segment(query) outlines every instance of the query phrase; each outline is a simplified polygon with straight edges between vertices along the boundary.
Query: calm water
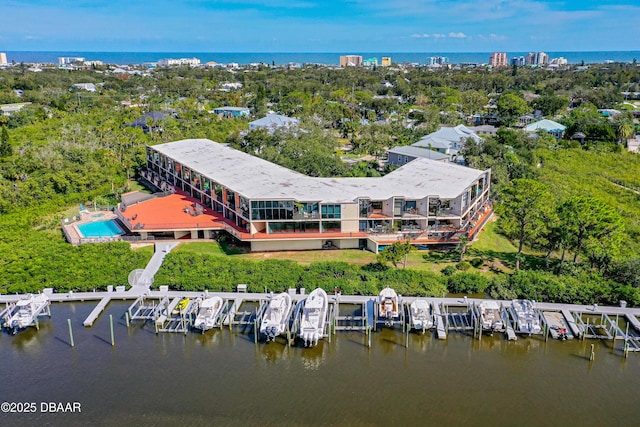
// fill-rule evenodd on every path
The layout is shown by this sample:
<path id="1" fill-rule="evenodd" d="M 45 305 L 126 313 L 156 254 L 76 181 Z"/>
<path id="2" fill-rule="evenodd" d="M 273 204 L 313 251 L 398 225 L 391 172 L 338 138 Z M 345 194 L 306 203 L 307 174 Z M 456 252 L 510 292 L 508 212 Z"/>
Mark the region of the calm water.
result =
<path id="1" fill-rule="evenodd" d="M 0 335 L 0 401 L 33 402 L 81 402 L 82 414 L 0 414 L 0 425 L 177 425 L 299 426 L 498 425 L 538 426 L 543 425 L 633 425 L 637 422 L 638 380 L 640 373 L 640 355 L 631 354 L 626 360 L 603 344 L 596 342 L 596 360 L 592 364 L 586 359 L 592 341 L 554 342 L 534 338 L 508 342 L 499 336 L 483 337 L 481 342 L 459 334 L 451 334 L 447 341 L 439 341 L 428 334 L 411 336 L 409 349 L 404 349 L 402 333 L 389 330 L 375 333 L 371 349 L 366 348 L 364 335 L 338 333 L 332 343 L 324 342 L 314 349 L 288 348 L 281 342 L 255 345 L 251 336 L 219 329 L 205 334 L 155 334 L 151 326 L 126 327 L 121 317 L 129 303 L 111 303 L 92 329 L 80 326 L 95 304 L 81 303 L 52 305 L 52 319 L 43 321 L 41 331 L 29 330 L 16 336 Z M 110 346 L 108 314 L 114 314 L 116 348 Z M 66 318 L 72 319 L 76 348 L 70 348 Z"/>
<path id="2" fill-rule="evenodd" d="M 123 230 L 122 230 L 114 220 L 106 220 L 102 221 L 98 221 L 86 223 L 78 226 L 78 229 L 83 236 L 87 238 L 94 237 L 111 237 L 118 236 L 124 234 Z"/>
<path id="3" fill-rule="evenodd" d="M 106 63 L 119 64 L 140 64 L 148 62 L 155 62 L 163 58 L 181 58 L 196 57 L 200 59 L 202 63 L 213 61 L 220 63 L 228 63 L 235 62 L 241 64 L 246 64 L 258 62 L 281 64 L 296 63 L 315 63 L 331 65 L 339 65 L 339 55 L 351 54 L 362 55 L 364 59 L 376 57 L 380 63 L 383 56 L 390 56 L 395 63 L 417 63 L 424 64 L 429 56 L 444 56 L 449 58 L 450 63 L 457 64 L 464 62 L 471 63 L 488 63 L 491 52 L 340 52 L 274 52 L 160 52 L 62 52 L 16 51 L 7 53 L 8 61 L 32 63 L 32 62 L 57 63 L 59 57 L 83 57 L 87 60 L 101 60 Z M 640 60 L 640 51 L 589 51 L 587 52 L 547 52 L 550 58 L 565 57 L 570 64 L 589 63 L 603 63 L 609 60 L 619 62 L 630 62 L 636 59 Z M 529 52 L 508 52 L 506 57 L 511 58 L 525 55 Z"/>

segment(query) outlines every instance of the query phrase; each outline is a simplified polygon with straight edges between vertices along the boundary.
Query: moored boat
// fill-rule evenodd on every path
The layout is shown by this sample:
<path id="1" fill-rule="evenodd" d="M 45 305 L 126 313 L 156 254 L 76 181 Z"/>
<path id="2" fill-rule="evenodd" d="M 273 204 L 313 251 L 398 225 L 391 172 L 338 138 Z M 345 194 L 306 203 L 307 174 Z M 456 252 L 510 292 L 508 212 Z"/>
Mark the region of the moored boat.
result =
<path id="1" fill-rule="evenodd" d="M 319 339 L 323 337 L 328 305 L 328 298 L 326 293 L 322 288 L 317 288 L 309 294 L 305 301 L 301 316 L 299 337 L 304 340 L 306 346 L 317 345 Z"/>
<path id="2" fill-rule="evenodd" d="M 274 340 L 279 335 L 285 331 L 292 303 L 291 296 L 285 292 L 272 297 L 261 319 L 260 333 L 265 335 L 268 341 Z"/>
<path id="3" fill-rule="evenodd" d="M 198 329 L 205 331 L 211 329 L 216 325 L 216 321 L 223 306 L 223 301 L 221 297 L 217 296 L 212 296 L 199 302 L 199 307 L 193 326 Z"/>
<path id="4" fill-rule="evenodd" d="M 47 296 L 43 294 L 36 294 L 38 295 L 29 294 L 24 298 L 19 300 L 14 304 L 6 309 L 2 324 L 2 326 L 14 335 L 21 330 L 33 325 L 35 325 L 36 319 L 46 309 L 49 304 L 49 300 Z"/>
<path id="5" fill-rule="evenodd" d="M 378 300 L 379 311 L 378 312 L 378 316 L 383 319 L 388 323 L 399 316 L 399 299 L 397 294 L 393 288 L 387 287 L 380 292 Z"/>
<path id="6" fill-rule="evenodd" d="M 190 301 L 191 300 L 187 297 L 183 297 L 179 302 L 173 311 L 172 314 L 181 314 L 188 308 Z"/>
<path id="7" fill-rule="evenodd" d="M 480 317 L 482 325 L 483 330 L 492 332 L 497 331 L 504 331 L 504 323 L 501 314 L 499 304 L 495 301 L 488 301 L 484 300 L 479 305 Z"/>
<path id="8" fill-rule="evenodd" d="M 512 301 L 512 306 L 516 316 L 517 323 L 516 332 L 530 334 L 540 334 L 542 331 L 539 319 L 531 301 L 523 299 L 517 299 Z"/>
<path id="9" fill-rule="evenodd" d="M 421 298 L 417 298 L 410 306 L 410 317 L 411 327 L 415 330 L 420 330 L 424 332 L 427 329 L 431 329 L 434 325 L 433 316 L 430 305 L 426 299 Z"/>

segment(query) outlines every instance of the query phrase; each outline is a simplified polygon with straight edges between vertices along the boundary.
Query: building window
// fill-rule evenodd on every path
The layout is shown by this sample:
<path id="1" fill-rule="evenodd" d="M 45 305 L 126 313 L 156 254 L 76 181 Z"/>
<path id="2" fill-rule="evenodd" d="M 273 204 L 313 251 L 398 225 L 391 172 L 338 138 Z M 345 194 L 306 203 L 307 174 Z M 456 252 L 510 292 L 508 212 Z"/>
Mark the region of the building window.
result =
<path id="1" fill-rule="evenodd" d="M 337 221 L 323 221 L 322 226 L 322 232 L 331 233 L 331 232 L 336 233 L 342 232 L 341 231 L 341 222 Z"/>
<path id="2" fill-rule="evenodd" d="M 294 206 L 292 201 L 251 201 L 251 220 L 289 220 L 294 219 Z"/>
<path id="3" fill-rule="evenodd" d="M 301 221 L 299 222 L 272 222 L 268 223 L 268 227 L 269 233 L 320 233 L 320 223 L 316 221 L 313 222 Z"/>
<path id="4" fill-rule="evenodd" d="M 245 217 L 245 218 L 249 218 L 249 204 L 248 200 L 244 197 L 243 196 L 239 196 L 240 208 L 241 215 Z"/>
<path id="5" fill-rule="evenodd" d="M 322 205 L 321 208 L 321 217 L 324 219 L 340 219 L 341 217 L 341 205 Z"/>

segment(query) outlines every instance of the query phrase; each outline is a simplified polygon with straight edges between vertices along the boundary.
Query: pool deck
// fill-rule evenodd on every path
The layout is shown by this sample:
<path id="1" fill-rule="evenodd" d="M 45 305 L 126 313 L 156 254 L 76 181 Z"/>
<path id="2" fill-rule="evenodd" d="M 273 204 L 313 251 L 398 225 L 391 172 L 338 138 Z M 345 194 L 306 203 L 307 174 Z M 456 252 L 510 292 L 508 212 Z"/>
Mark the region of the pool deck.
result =
<path id="1" fill-rule="evenodd" d="M 117 218 L 113 212 L 109 211 L 97 211 L 93 212 L 85 210 L 81 212 L 79 216 L 73 218 L 71 222 L 63 223 L 62 226 L 63 231 L 68 242 L 74 245 L 85 243 L 98 243 L 117 240 L 117 238 L 104 237 L 100 238 L 85 238 L 79 231 L 78 226 L 89 223 L 108 220 L 112 220 Z"/>

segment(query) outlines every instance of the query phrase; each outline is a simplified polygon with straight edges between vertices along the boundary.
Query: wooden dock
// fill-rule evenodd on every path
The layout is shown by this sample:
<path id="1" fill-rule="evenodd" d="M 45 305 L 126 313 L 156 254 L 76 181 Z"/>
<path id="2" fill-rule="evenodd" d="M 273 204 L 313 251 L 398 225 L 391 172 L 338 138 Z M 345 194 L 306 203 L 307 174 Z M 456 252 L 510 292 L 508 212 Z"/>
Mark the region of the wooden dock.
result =
<path id="1" fill-rule="evenodd" d="M 553 339 L 563 339 L 559 331 L 563 329 L 567 331 L 565 337 L 567 339 L 573 339 L 574 335 L 571 329 L 567 323 L 565 317 L 561 312 L 549 311 L 542 311 L 541 314 L 545 321 L 547 328 L 547 333 L 549 333 Z"/>
<path id="2" fill-rule="evenodd" d="M 98 317 L 104 310 L 111 300 L 113 298 L 109 295 L 102 298 L 98 304 L 91 312 L 87 317 L 83 323 L 84 327 L 91 327 L 97 319 Z"/>
<path id="3" fill-rule="evenodd" d="M 179 316 L 170 314 L 182 298 L 192 299 L 190 307 L 197 307 L 196 300 L 215 294 L 224 300 L 227 308 L 219 317 L 217 326 L 228 325 L 230 329 L 237 325 L 239 332 L 253 331 L 260 326 L 260 315 L 270 294 L 265 293 L 186 291 L 173 291 L 164 286 L 155 291 L 137 285 L 125 292 L 125 286 L 118 286 L 107 291 L 56 293 L 48 289 L 46 294 L 51 302 L 98 301 L 96 305 L 84 321 L 84 326 L 91 328 L 112 300 L 135 300 L 128 309 L 128 321 L 147 321 L 155 323 L 157 332 L 189 332 L 190 318 L 183 313 Z M 640 308 L 546 303 L 536 302 L 536 309 L 540 317 L 545 317 L 545 312 L 555 312 L 565 323 L 572 336 L 591 339 L 624 340 L 629 352 L 640 350 Z M 346 295 L 332 295 L 332 311 L 327 330 L 362 331 L 370 342 L 370 332 L 376 329 L 376 296 Z M 433 326 L 435 336 L 439 339 L 447 339 L 448 329 L 460 331 L 478 330 L 478 316 L 471 308 L 487 300 L 482 299 L 440 298 L 426 298 L 431 305 L 435 322 Z M 514 319 L 502 308 L 507 340 L 516 339 Z M 417 297 L 403 297 L 403 332 L 409 329 L 409 316 L 404 312 Z M 11 305 L 26 296 L 17 295 L 0 295 L 0 304 Z M 307 295 L 293 291 L 289 293 L 294 303 L 301 302 Z M 626 332 L 617 326 L 618 319 L 626 321 Z M 495 301 L 503 307 L 510 307 L 512 301 Z M 549 328 L 555 323 L 546 318 L 544 323 Z M 290 324 L 295 329 L 295 319 Z M 347 310 L 340 314 L 342 306 Z"/>
<path id="4" fill-rule="evenodd" d="M 573 315 L 568 309 L 561 310 L 561 314 L 562 313 L 569 328 L 569 329 L 574 336 L 580 338 L 583 332 L 576 322 Z"/>
<path id="5" fill-rule="evenodd" d="M 432 302 L 432 305 L 435 319 L 437 335 L 438 339 L 442 339 L 442 340 L 446 339 L 447 333 L 446 334 L 445 320 L 441 311 L 440 305 L 436 302 Z"/>

